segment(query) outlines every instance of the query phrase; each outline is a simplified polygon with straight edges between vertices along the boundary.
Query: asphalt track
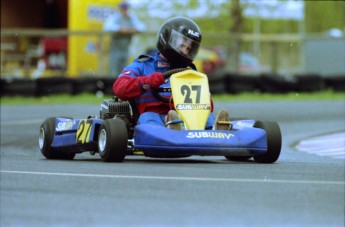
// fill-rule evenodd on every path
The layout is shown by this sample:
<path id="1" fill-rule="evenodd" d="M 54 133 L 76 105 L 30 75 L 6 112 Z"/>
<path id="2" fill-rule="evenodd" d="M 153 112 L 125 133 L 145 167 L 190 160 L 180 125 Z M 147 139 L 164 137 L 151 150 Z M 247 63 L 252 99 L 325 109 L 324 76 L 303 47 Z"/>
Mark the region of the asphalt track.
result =
<path id="1" fill-rule="evenodd" d="M 345 164 L 343 158 L 306 152 L 294 149 L 301 139 L 309 139 L 316 135 L 323 135 L 345 131 L 345 103 L 342 101 L 316 102 L 272 102 L 216 103 L 217 110 L 221 106 L 230 110 L 231 116 L 252 118 L 262 120 L 276 120 L 280 125 L 283 136 L 282 154 L 276 164 L 259 164 L 252 162 L 231 162 L 222 157 L 193 157 L 181 159 L 154 159 L 142 157 L 129 157 L 122 163 L 102 163 L 97 153 L 94 157 L 86 153 L 77 155 L 74 161 L 58 161 L 46 160 L 39 152 L 37 142 L 39 125 L 48 116 L 68 116 L 76 118 L 84 118 L 90 115 L 98 115 L 99 106 L 72 105 L 44 106 L 1 106 L 1 151 L 0 180 L 1 186 L 0 227 L 13 226 L 344 226 L 345 182 Z"/>

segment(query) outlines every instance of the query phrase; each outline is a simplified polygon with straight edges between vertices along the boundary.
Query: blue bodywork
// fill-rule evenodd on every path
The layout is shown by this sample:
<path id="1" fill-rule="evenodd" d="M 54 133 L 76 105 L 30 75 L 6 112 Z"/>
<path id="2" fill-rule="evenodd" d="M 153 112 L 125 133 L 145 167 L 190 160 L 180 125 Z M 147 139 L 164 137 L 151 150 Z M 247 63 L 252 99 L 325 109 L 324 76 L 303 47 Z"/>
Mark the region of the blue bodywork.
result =
<path id="1" fill-rule="evenodd" d="M 74 119 L 60 118 L 56 118 L 55 131 L 54 137 L 51 146 L 55 148 L 62 148 L 60 149 L 73 148 L 76 152 L 93 151 L 97 151 L 98 135 L 98 131 L 100 127 L 104 120 L 100 119 Z M 77 133 L 78 127 L 81 121 L 85 121 L 89 123 L 90 128 L 89 139 L 87 142 L 77 142 Z"/>
<path id="2" fill-rule="evenodd" d="M 195 155 L 210 156 L 231 156 L 235 155 L 240 156 L 244 155 L 251 156 L 267 152 L 267 141 L 266 132 L 262 129 L 252 127 L 255 121 L 251 120 L 245 120 L 232 122 L 234 128 L 230 131 L 214 130 L 183 130 L 181 131 L 169 129 L 161 126 L 148 124 L 136 125 L 134 133 L 134 149 L 142 151 L 146 156 L 155 157 L 178 157 Z M 95 118 L 87 119 L 78 119 L 56 118 L 55 131 L 54 137 L 51 146 L 55 148 L 70 149 L 77 153 L 88 151 L 97 151 L 99 129 L 104 120 Z M 81 136 L 77 132 L 81 122 L 84 122 L 89 128 L 89 132 L 85 131 L 87 136 L 87 140 L 78 140 L 77 136 Z"/>
<path id="3" fill-rule="evenodd" d="M 145 155 L 154 157 L 157 156 L 183 156 L 200 155 L 209 156 L 246 155 L 251 156 L 257 154 L 264 154 L 267 150 L 267 141 L 266 132 L 262 129 L 252 127 L 254 121 L 248 120 L 250 121 L 242 121 L 234 122 L 233 130 L 228 131 L 216 130 L 198 130 L 178 131 L 155 125 L 137 125 L 135 129 L 135 135 L 134 139 L 135 143 L 134 149 L 143 151 Z"/>

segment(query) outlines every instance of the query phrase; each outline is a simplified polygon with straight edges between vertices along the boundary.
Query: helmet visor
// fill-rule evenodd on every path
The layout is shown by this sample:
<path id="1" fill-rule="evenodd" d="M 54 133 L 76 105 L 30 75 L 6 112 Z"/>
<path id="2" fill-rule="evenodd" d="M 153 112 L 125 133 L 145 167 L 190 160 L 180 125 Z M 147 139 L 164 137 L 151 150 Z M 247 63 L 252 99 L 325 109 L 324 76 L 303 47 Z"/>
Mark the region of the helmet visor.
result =
<path id="1" fill-rule="evenodd" d="M 169 41 L 169 45 L 177 52 L 188 59 L 193 61 L 198 51 L 199 47 L 199 43 L 187 37 L 173 29 L 172 30 Z"/>

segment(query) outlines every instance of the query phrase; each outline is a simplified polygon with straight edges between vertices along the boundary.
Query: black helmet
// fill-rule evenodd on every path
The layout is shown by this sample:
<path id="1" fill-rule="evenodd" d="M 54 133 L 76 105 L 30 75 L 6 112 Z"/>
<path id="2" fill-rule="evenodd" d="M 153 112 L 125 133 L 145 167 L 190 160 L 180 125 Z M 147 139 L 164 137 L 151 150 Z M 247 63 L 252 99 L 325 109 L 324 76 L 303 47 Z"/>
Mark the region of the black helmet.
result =
<path id="1" fill-rule="evenodd" d="M 199 28 L 195 22 L 190 19 L 182 17 L 175 17 L 168 20 L 163 24 L 158 33 L 157 40 L 157 48 L 169 62 L 172 68 L 185 67 L 189 66 L 192 62 L 197 54 L 201 41 L 201 33 Z"/>

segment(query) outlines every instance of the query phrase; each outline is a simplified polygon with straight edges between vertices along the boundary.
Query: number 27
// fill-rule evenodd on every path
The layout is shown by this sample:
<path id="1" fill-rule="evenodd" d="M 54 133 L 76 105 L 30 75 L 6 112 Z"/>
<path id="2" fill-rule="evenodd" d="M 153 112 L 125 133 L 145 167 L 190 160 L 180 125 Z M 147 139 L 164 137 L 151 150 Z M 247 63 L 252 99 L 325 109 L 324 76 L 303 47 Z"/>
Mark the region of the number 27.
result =
<path id="1" fill-rule="evenodd" d="M 191 88 L 189 86 L 185 85 L 184 84 L 181 88 L 181 92 L 185 97 L 184 103 L 193 103 L 193 101 L 191 97 L 191 91 L 196 91 L 196 98 L 195 103 L 200 103 L 201 90 L 201 86 L 199 85 L 192 85 Z"/>
<path id="2" fill-rule="evenodd" d="M 77 143 L 83 144 L 89 142 L 90 133 L 91 131 L 92 121 L 88 120 L 81 120 L 78 127 L 76 137 Z"/>

